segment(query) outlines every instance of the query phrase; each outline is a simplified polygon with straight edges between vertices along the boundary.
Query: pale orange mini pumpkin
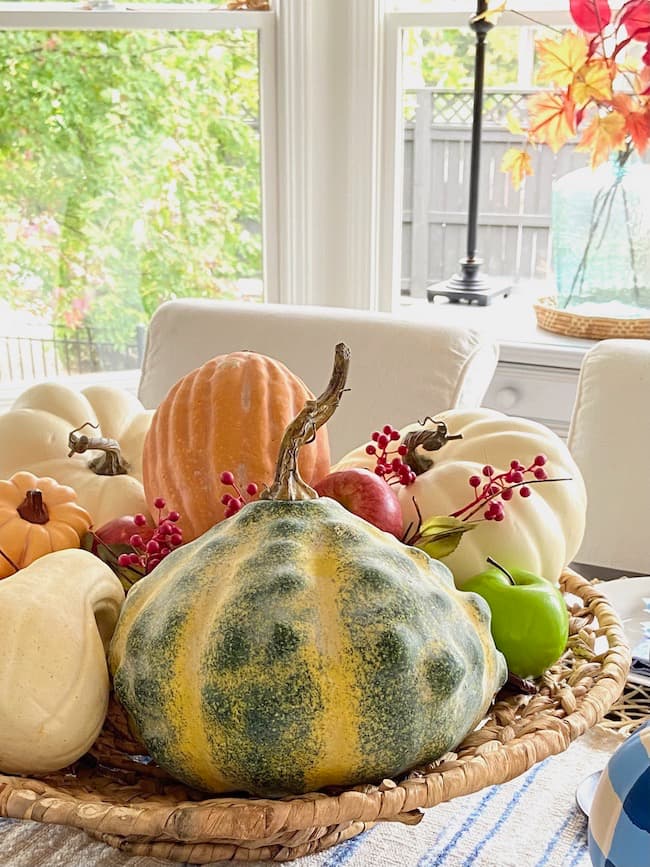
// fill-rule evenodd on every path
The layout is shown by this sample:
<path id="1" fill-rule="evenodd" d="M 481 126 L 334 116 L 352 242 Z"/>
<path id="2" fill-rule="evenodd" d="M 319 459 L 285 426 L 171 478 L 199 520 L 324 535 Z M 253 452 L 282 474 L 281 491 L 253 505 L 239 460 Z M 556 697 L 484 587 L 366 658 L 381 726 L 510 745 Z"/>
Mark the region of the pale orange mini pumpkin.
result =
<path id="1" fill-rule="evenodd" d="M 40 478 L 26 471 L 19 471 L 8 480 L 0 480 L 0 578 L 5 578 L 45 555 L 55 551 L 80 547 L 80 538 L 91 526 L 91 516 L 75 502 L 76 494 L 74 490 L 47 477 Z"/>
<path id="2" fill-rule="evenodd" d="M 188 374 L 173 386 L 156 411 L 145 439 L 143 455 L 143 477 L 145 493 L 149 506 L 155 514 L 154 499 L 164 497 L 168 506 L 180 512 L 184 539 L 190 542 L 224 518 L 223 495 L 234 491 L 220 482 L 220 474 L 225 471 L 231 471 L 240 484 L 256 483 L 260 489 L 272 483 L 280 444 L 285 428 L 313 395 L 302 381 L 281 362 L 254 352 L 242 351 L 216 357 Z M 328 474 L 330 463 L 329 442 L 325 428 L 320 428 L 312 442 L 300 450 L 299 473 L 309 484 Z"/>

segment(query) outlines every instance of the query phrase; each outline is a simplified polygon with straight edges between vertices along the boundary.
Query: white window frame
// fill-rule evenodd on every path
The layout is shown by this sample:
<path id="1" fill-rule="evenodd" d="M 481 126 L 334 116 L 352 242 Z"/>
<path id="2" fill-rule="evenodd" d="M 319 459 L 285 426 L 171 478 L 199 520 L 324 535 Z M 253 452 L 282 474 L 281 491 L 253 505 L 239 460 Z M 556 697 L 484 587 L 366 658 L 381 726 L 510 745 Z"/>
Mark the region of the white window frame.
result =
<path id="1" fill-rule="evenodd" d="M 379 290 L 379 309 L 393 311 L 400 305 L 400 284 L 402 217 L 402 176 L 403 154 L 401 53 L 402 35 L 405 29 L 420 27 L 436 27 L 459 28 L 468 27 L 470 18 L 476 13 L 476 2 L 458 1 L 430 11 L 398 11 L 386 13 L 384 26 L 385 42 L 382 97 L 383 113 L 382 142 L 385 149 L 384 168 L 387 179 L 392 172 L 393 186 L 385 182 L 382 203 L 379 247 L 383 255 L 381 273 L 385 275 Z M 558 27 L 566 27 L 572 23 L 568 8 L 568 2 L 562 5 L 558 0 L 518 0 L 512 6 L 533 21 Z M 498 27 L 524 26 L 530 22 L 513 11 L 506 10 L 499 18 Z M 495 2 L 488 5 L 499 5 Z"/>
<path id="2" fill-rule="evenodd" d="M 467 0 L 431 3 L 430 11 L 393 11 L 396 0 L 273 0 L 271 12 L 213 10 L 206 7 L 148 5 L 89 10 L 66 3 L 0 3 L 0 29 L 255 29 L 259 34 L 262 188 L 263 277 L 266 300 L 285 303 L 328 305 L 394 312 L 400 303 L 401 210 L 403 145 L 402 140 L 400 58 L 402 30 L 409 27 L 466 27 L 477 5 Z M 516 9 L 539 21 L 562 26 L 571 23 L 567 4 L 561 0 L 517 0 Z M 522 25 L 522 19 L 511 11 L 500 17 L 499 26 Z"/>
<path id="3" fill-rule="evenodd" d="M 472 0 L 432 2 L 428 11 L 394 11 L 395 0 L 273 0 L 278 22 L 278 121 L 280 253 L 280 299 L 285 302 L 341 306 L 393 312 L 400 304 L 402 181 L 401 33 L 405 28 L 417 26 L 466 27 L 477 6 Z M 571 23 L 566 0 L 517 0 L 517 10 L 539 21 L 559 25 Z M 523 25 L 526 21 L 510 11 L 501 16 L 499 26 Z"/>
<path id="4" fill-rule="evenodd" d="M 69 30 L 84 31 L 139 30 L 194 30 L 208 32 L 237 29 L 257 31 L 258 35 L 259 92 L 260 106 L 260 143 L 262 200 L 262 257 L 264 298 L 269 301 L 280 301 L 278 263 L 279 242 L 277 165 L 276 42 L 276 17 L 270 12 L 214 10 L 206 6 L 174 5 L 126 5 L 113 8 L 83 8 L 73 3 L 0 2 L 0 30 Z"/>

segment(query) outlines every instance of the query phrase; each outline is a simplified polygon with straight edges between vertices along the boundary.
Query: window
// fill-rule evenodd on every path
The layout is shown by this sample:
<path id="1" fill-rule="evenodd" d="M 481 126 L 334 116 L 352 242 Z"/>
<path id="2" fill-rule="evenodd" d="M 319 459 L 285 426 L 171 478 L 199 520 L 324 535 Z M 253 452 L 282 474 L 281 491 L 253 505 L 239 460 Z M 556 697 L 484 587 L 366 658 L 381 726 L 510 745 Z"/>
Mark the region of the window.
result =
<path id="1" fill-rule="evenodd" d="M 418 4 L 400 4 L 401 9 L 408 5 L 412 11 L 397 11 L 388 17 L 399 84 L 398 97 L 401 115 L 395 148 L 403 185 L 396 232 L 399 236 L 400 288 L 403 296 L 425 297 L 426 288 L 448 279 L 458 270 L 458 260 L 466 254 L 475 35 L 467 24 L 477 5 L 458 4 L 443 13 L 418 11 Z M 541 284 L 548 279 L 550 255 L 550 195 L 552 178 L 587 163 L 586 156 L 566 147 L 555 157 L 547 147 L 535 152 L 535 173 L 520 192 L 515 191 L 500 166 L 504 151 L 518 140 L 507 130 L 506 117 L 511 112 L 523 118 L 526 98 L 534 88 L 534 40 L 545 31 L 544 24 L 559 26 L 567 24 L 567 10 L 559 11 L 558 4 L 520 3 L 502 17 L 487 38 L 484 99 L 480 160 L 478 255 L 484 260 L 482 271 L 491 278 L 520 284 Z"/>
<path id="2" fill-rule="evenodd" d="M 271 11 L 228 11 L 192 4 L 106 6 L 105 0 L 89 0 L 97 9 L 66 3 L 0 3 L 0 55 L 4 60 L 0 110 L 11 115 L 9 124 L 0 116 L 0 185 L 2 249 L 0 256 L 1 332 L 7 332 L 9 292 L 31 299 L 46 284 L 61 316 L 60 333 L 69 338 L 89 320 L 94 281 L 111 283 L 110 301 L 118 318 L 126 318 L 125 293 L 147 289 L 133 327 L 142 324 L 163 294 L 237 292 L 271 301 L 396 310 L 408 291 L 421 296 L 428 282 L 449 276 L 462 249 L 467 197 L 468 95 L 451 119 L 446 114 L 456 92 L 472 86 L 468 21 L 477 6 L 470 0 L 441 4 L 428 0 L 274 0 Z M 490 273 L 510 256 L 509 274 L 526 280 L 543 277 L 548 261 L 548 228 L 540 224 L 539 208 L 548 191 L 540 187 L 540 202 L 530 202 L 532 184 L 521 199 L 497 171 L 497 148 L 503 146 L 505 96 L 500 91 L 488 99 L 481 178 L 479 252 L 487 256 Z M 488 73 L 507 70 L 505 81 L 489 77 L 490 89 L 524 91 L 530 86 L 532 21 L 568 26 L 568 3 L 522 0 L 504 14 L 488 40 Z M 137 364 L 138 334 L 121 325 L 105 340 Z M 90 150 L 69 148 L 71 116 L 79 129 L 94 129 Z M 74 208 L 85 208 L 86 253 L 75 230 Z M 432 139 L 418 133 L 419 111 L 445 122 L 431 125 Z M 61 258 L 61 220 L 72 207 L 65 258 Z M 22 96 L 11 95 L 11 68 L 22 69 Z M 84 99 L 70 109 L 71 83 L 84 81 Z M 39 50 L 18 61 L 10 46 Z M 439 148 L 443 161 L 422 160 L 426 151 Z M 439 198 L 414 197 L 415 187 Z M 103 146 L 101 166 L 96 158 L 98 141 Z M 124 50 L 125 64 L 110 63 Z M 104 343 L 98 322 L 95 343 Z M 457 136 L 443 142 L 441 132 Z M 83 284 L 87 295 L 74 295 Z"/>
<path id="3" fill-rule="evenodd" d="M 396 0 L 394 12 L 387 15 L 387 64 L 395 64 L 396 93 L 388 93 L 387 99 L 397 100 L 400 114 L 396 123 L 395 168 L 402 182 L 401 197 L 394 202 L 392 248 L 400 262 L 399 283 L 402 295 L 423 298 L 427 288 L 448 280 L 459 270 L 458 261 L 466 254 L 475 35 L 468 25 L 477 5 L 458 2 L 439 12 L 426 2 Z M 518 192 L 500 168 L 505 151 L 523 140 L 507 131 L 507 115 L 511 113 L 526 122 L 525 100 L 535 89 L 535 39 L 553 37 L 571 24 L 567 3 L 520 1 L 501 16 L 487 38 L 480 160 L 478 255 L 483 259 L 482 272 L 496 283 L 511 283 L 516 294 L 553 294 L 555 286 L 551 269 L 551 196 L 553 179 L 589 164 L 589 156 L 568 144 L 555 155 L 548 146 L 532 150 L 533 173 Z M 639 52 L 641 43 L 631 43 L 626 52 Z"/>
<path id="4" fill-rule="evenodd" d="M 164 300 L 185 295 L 260 300 L 276 292 L 274 223 L 267 225 L 267 212 L 274 213 L 274 125 L 265 123 L 267 112 L 274 114 L 274 21 L 270 12 L 215 11 L 192 5 L 83 8 L 71 4 L 15 3 L 0 10 L 0 385 L 65 375 L 138 368 L 145 329 L 153 310 Z"/>

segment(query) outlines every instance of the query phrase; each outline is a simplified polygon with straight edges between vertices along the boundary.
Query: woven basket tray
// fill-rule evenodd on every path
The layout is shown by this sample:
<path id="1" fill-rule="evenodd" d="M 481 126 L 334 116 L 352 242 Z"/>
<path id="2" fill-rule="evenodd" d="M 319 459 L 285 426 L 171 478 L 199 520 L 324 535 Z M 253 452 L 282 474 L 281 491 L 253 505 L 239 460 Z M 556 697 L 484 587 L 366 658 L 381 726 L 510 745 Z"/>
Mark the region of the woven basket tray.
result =
<path id="1" fill-rule="evenodd" d="M 569 570 L 561 578 L 562 590 L 580 597 L 580 603 L 572 605 L 568 648 L 561 661 L 542 677 L 538 695 L 500 694 L 484 726 L 469 735 L 454 753 L 450 753 L 431 766 L 420 768 L 401 780 L 278 800 L 242 797 L 209 798 L 174 781 L 153 765 L 133 758 L 143 751 L 133 742 L 117 705 L 113 705 L 104 729 L 89 754 L 67 770 L 40 779 L 0 776 L 0 815 L 73 826 L 128 853 L 199 863 L 221 860 L 289 860 L 328 848 L 360 833 L 380 820 L 416 824 L 422 816 L 421 809 L 512 779 L 550 755 L 559 753 L 605 715 L 623 690 L 631 658 L 619 620 L 598 588 Z M 607 648 L 597 655 L 593 647 L 598 636 L 605 636 Z"/>
<path id="2" fill-rule="evenodd" d="M 545 330 L 564 335 L 588 339 L 629 338 L 646 339 L 650 338 L 650 318 L 621 318 L 585 315 L 570 311 L 557 308 L 554 297 L 542 297 L 534 304 L 534 308 L 538 325 Z"/>

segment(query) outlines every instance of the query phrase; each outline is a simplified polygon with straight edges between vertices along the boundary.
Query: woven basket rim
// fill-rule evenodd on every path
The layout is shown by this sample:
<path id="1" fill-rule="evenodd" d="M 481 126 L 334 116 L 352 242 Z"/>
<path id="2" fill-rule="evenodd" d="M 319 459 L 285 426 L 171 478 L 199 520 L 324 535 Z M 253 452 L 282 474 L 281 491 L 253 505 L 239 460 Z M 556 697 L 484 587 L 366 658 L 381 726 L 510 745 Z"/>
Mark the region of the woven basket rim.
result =
<path id="1" fill-rule="evenodd" d="M 111 838 L 179 843 L 241 843 L 252 840 L 264 840 L 286 831 L 395 820 L 411 824 L 419 820 L 421 809 L 513 779 L 547 757 L 559 753 L 603 717 L 622 692 L 632 660 L 622 626 L 609 601 L 597 587 L 572 570 L 565 570 L 560 581 L 563 592 L 578 596 L 599 622 L 598 634 L 606 637 L 609 648 L 598 657 L 600 668 L 579 706 L 565 716 L 555 716 L 548 728 L 535 730 L 507 742 L 491 741 L 495 748 L 479 752 L 466 759 L 423 772 L 416 771 L 399 782 L 387 780 L 380 785 L 355 786 L 338 794 L 314 793 L 277 800 L 264 798 L 219 796 L 199 801 L 180 800 L 172 806 L 114 803 L 104 799 L 84 800 L 40 780 L 0 774 L 0 815 L 75 826 L 113 843 Z"/>
<path id="2" fill-rule="evenodd" d="M 551 313 L 563 318 L 592 323 L 600 322 L 605 323 L 639 323 L 645 325 L 650 323 L 650 315 L 637 317 L 615 317 L 586 313 L 582 313 L 557 307 L 557 297 L 548 295 L 537 298 L 533 304 L 534 310 L 543 313 Z"/>
<path id="3" fill-rule="evenodd" d="M 627 318 L 583 313 L 557 308 L 555 296 L 546 296 L 538 299 L 533 305 L 538 327 L 544 330 L 569 337 L 585 340 L 622 339 L 650 339 L 650 316 L 645 316 Z"/>

